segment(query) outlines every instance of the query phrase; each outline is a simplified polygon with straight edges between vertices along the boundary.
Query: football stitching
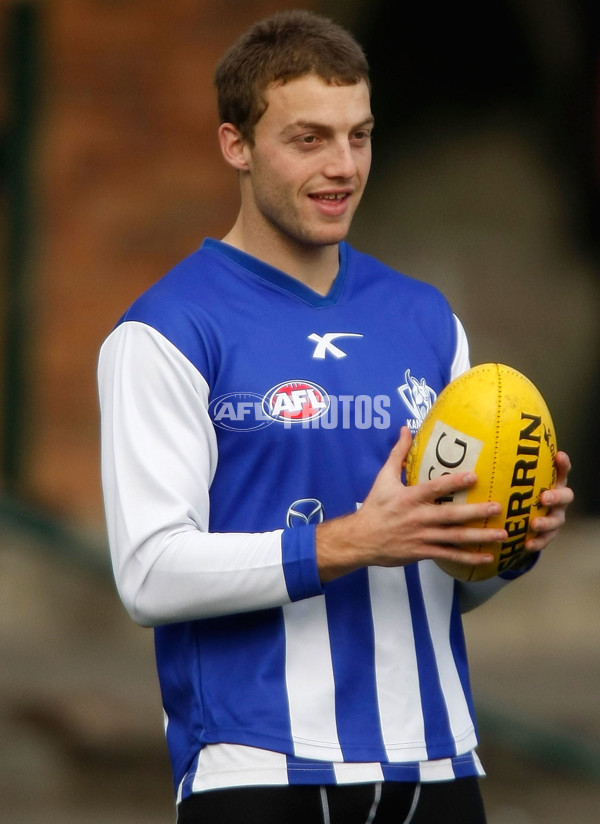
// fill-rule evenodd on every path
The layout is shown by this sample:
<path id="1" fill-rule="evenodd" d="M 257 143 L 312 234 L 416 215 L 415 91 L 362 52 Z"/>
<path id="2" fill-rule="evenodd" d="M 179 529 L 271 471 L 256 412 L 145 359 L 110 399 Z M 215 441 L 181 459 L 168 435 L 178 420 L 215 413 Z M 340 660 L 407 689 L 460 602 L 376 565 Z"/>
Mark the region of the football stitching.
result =
<path id="1" fill-rule="evenodd" d="M 495 477 L 497 465 L 498 453 L 498 447 L 500 438 L 501 422 L 502 400 L 503 385 L 502 384 L 502 371 L 500 365 L 496 363 L 497 379 L 497 395 L 496 414 L 495 431 L 493 455 L 492 459 L 491 474 L 488 492 L 488 502 L 492 501 L 493 491 L 495 487 Z M 484 524 L 487 526 L 489 517 Z"/>
<path id="2" fill-rule="evenodd" d="M 502 385 L 502 374 L 500 364 L 493 364 L 496 370 L 497 384 L 497 398 L 496 411 L 495 432 L 493 452 L 489 485 L 488 488 L 488 502 L 492 501 L 492 494 L 494 487 L 497 459 L 500 429 L 501 413 Z M 466 580 L 471 582 L 476 572 L 476 567 L 472 566 L 469 574 Z M 489 518 L 485 518 L 483 524 L 484 528 L 488 526 Z M 479 543 L 478 551 L 482 551 L 484 544 Z"/>

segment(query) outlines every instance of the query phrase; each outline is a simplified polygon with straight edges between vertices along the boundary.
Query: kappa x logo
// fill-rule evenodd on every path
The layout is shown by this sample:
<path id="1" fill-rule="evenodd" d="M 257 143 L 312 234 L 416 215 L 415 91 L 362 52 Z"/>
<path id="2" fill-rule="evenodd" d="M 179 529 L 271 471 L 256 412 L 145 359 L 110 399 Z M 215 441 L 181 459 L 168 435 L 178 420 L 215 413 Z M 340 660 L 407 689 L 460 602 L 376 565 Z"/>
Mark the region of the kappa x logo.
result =
<path id="1" fill-rule="evenodd" d="M 311 333 L 307 338 L 317 344 L 313 354 L 313 359 L 325 359 L 327 352 L 338 359 L 346 357 L 347 353 L 334 344 L 333 341 L 341 337 L 363 338 L 363 334 L 353 333 L 326 333 L 321 336 L 315 333 Z"/>

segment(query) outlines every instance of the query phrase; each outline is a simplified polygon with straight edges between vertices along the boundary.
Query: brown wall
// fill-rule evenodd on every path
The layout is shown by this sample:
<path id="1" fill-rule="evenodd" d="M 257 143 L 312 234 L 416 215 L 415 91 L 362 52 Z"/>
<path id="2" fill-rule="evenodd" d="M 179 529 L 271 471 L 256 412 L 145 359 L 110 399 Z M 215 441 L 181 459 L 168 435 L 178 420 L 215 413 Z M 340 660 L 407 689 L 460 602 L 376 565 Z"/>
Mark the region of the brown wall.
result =
<path id="1" fill-rule="evenodd" d="M 39 3 L 42 24 L 41 107 L 34 160 L 35 204 L 29 324 L 32 335 L 29 350 L 29 406 L 22 492 L 27 499 L 84 525 L 102 525 L 98 451 L 98 420 L 95 375 L 98 348 L 116 320 L 134 298 L 178 260 L 195 249 L 205 235 L 221 236 L 233 221 L 237 206 L 235 179 L 218 154 L 212 74 L 216 60 L 233 39 L 255 19 L 284 7 L 312 5 L 274 0 L 127 0 L 59 0 Z M 12 3 L 2 4 L 0 22 L 6 30 L 7 9 Z"/>

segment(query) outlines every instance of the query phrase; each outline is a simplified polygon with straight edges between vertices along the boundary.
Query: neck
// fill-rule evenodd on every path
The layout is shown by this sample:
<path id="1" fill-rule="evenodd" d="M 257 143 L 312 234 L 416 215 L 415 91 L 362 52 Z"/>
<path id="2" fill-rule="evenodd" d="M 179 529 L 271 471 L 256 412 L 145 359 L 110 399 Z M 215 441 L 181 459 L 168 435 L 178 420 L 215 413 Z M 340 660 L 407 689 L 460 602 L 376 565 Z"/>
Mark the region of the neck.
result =
<path id="1" fill-rule="evenodd" d="M 303 244 L 280 236 L 265 238 L 256 233 L 244 232 L 243 221 L 240 216 L 231 230 L 223 237 L 223 241 L 251 255 L 297 279 L 316 292 L 324 296 L 328 293 L 339 269 L 339 253 L 338 244 L 322 246 Z"/>

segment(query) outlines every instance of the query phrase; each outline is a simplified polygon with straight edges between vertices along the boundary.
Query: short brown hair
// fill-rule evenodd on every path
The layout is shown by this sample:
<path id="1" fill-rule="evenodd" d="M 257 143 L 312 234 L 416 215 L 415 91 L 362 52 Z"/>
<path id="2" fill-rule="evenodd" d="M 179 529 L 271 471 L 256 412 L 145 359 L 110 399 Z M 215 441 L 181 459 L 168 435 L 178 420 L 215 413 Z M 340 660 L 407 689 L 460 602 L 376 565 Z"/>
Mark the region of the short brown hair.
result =
<path id="1" fill-rule="evenodd" d="M 349 85 L 365 80 L 369 86 L 369 67 L 363 50 L 348 31 L 329 19 L 304 10 L 296 10 L 278 13 L 256 23 L 231 46 L 218 63 L 214 77 L 220 121 L 234 124 L 245 138 L 252 143 L 254 127 L 266 109 L 264 92 L 271 83 L 281 83 L 313 73 L 333 85 Z"/>

